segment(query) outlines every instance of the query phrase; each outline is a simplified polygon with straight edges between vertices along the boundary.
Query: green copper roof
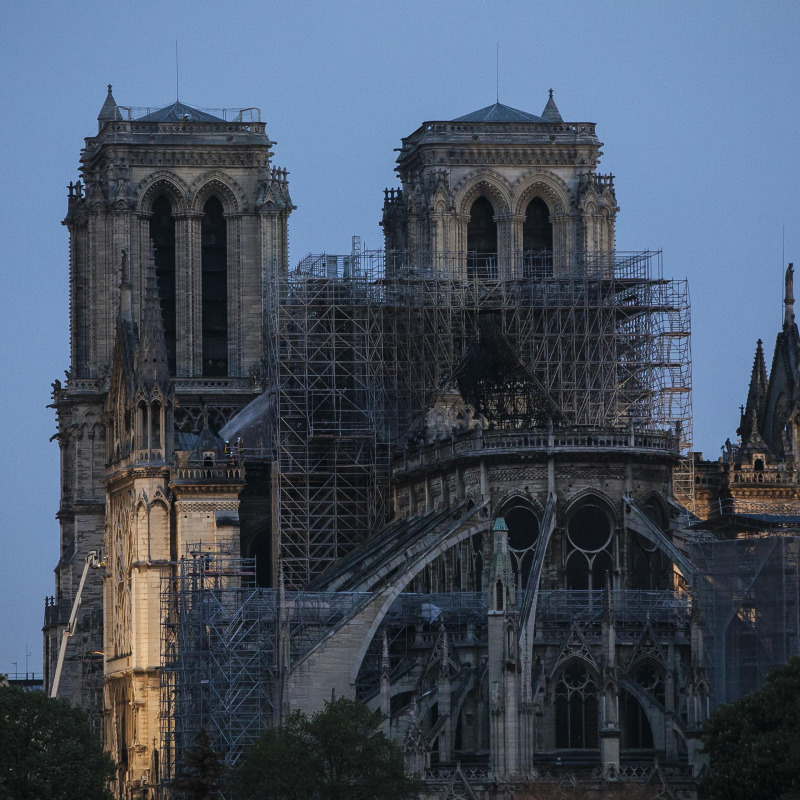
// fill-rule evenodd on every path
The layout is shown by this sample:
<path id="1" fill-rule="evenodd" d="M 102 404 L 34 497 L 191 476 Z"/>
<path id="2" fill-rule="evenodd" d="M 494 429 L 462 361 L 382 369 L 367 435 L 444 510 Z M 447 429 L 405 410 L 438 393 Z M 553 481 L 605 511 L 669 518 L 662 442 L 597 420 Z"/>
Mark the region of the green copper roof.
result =
<path id="1" fill-rule="evenodd" d="M 543 118 L 505 105 L 498 102 L 492 105 L 455 119 L 454 122 L 545 122 Z"/>

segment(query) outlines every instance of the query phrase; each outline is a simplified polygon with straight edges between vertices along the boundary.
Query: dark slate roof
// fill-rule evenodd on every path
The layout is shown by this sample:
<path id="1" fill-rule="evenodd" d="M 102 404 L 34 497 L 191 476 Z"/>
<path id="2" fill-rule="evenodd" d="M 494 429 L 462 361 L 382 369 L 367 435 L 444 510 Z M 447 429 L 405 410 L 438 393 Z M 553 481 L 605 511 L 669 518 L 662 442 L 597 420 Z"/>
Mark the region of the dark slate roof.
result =
<path id="1" fill-rule="evenodd" d="M 505 105 L 498 102 L 492 105 L 452 120 L 455 122 L 545 122 L 543 118 Z"/>
<path id="2" fill-rule="evenodd" d="M 189 121 L 222 122 L 222 119 L 184 104 L 177 100 L 175 103 L 139 118 L 138 121 L 168 122 L 179 121 Z"/>

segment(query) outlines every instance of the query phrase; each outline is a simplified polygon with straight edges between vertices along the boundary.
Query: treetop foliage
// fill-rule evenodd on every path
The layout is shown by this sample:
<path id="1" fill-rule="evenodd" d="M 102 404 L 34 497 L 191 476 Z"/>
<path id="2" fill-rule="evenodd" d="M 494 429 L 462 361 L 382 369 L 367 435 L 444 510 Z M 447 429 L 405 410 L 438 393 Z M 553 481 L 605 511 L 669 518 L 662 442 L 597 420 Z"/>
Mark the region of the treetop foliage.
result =
<path id="1" fill-rule="evenodd" d="M 213 748 L 210 736 L 205 728 L 201 728 L 195 738 L 194 745 L 186 750 L 177 776 L 173 784 L 173 788 L 180 792 L 186 800 L 209 800 L 221 786 L 221 782 L 227 771 L 224 756 Z"/>
<path id="2" fill-rule="evenodd" d="M 355 700 L 341 698 L 325 704 L 325 709 L 309 717 L 298 711 L 292 713 L 283 726 L 265 731 L 255 746 L 242 757 L 233 777 L 235 800 L 409 800 L 418 796 L 422 782 L 405 774 L 401 749 L 380 730 L 381 716 Z"/>
<path id="3" fill-rule="evenodd" d="M 712 800 L 785 800 L 800 798 L 800 658 L 793 658 L 786 664 L 771 673 L 762 689 L 733 703 L 721 706 L 713 712 L 703 729 L 703 750 L 709 757 L 709 772 L 704 776 L 701 786 L 704 796 Z"/>
<path id="4" fill-rule="evenodd" d="M 114 776 L 114 764 L 104 752 L 83 711 L 62 700 L 52 699 L 37 691 L 28 691 L 15 687 L 0 687 L 0 800 L 113 800 L 105 783 Z"/>

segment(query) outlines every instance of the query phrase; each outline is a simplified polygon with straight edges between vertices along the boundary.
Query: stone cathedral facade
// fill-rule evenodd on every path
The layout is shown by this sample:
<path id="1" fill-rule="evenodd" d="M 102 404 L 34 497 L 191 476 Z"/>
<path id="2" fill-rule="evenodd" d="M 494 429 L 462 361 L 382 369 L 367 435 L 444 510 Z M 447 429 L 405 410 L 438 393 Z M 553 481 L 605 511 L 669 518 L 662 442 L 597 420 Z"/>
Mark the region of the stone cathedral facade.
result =
<path id="1" fill-rule="evenodd" d="M 58 694 L 89 709 L 118 768 L 117 793 L 124 798 L 163 796 L 198 725 L 208 727 L 233 761 L 261 726 L 278 723 L 291 709 L 317 711 L 332 694 L 357 697 L 384 714 L 386 731 L 404 746 L 408 766 L 426 776 L 432 797 L 477 797 L 497 785 L 505 792 L 568 767 L 597 781 L 630 777 L 657 759 L 684 788 L 700 770 L 699 730 L 708 711 L 709 691 L 700 614 L 690 601 L 695 571 L 686 547 L 694 535 L 677 478 L 687 426 L 688 368 L 688 307 L 680 285 L 662 279 L 656 254 L 617 252 L 614 229 L 618 210 L 613 176 L 598 173 L 601 145 L 593 123 L 565 123 L 551 95 L 539 116 L 497 104 L 455 120 L 426 122 L 402 141 L 397 167 L 401 188 L 387 190 L 383 210 L 384 252 L 314 257 L 291 269 L 288 260 L 289 186 L 256 109 L 210 114 L 179 103 L 154 110 L 119 106 L 110 91 L 81 156 L 81 178 L 69 188 L 71 365 L 53 393 L 62 463 L 61 550 L 45 618 L 45 682 L 52 686 L 60 644 L 88 551 L 102 552 L 102 567 L 89 571 Z M 190 638 L 192 616 L 221 597 L 217 612 L 257 621 L 231 654 L 254 653 L 250 687 L 262 700 L 239 705 L 240 734 L 223 721 L 222 696 L 245 697 L 244 683 L 211 671 L 230 643 L 213 637 L 233 627 L 204 618 L 202 640 Z"/>

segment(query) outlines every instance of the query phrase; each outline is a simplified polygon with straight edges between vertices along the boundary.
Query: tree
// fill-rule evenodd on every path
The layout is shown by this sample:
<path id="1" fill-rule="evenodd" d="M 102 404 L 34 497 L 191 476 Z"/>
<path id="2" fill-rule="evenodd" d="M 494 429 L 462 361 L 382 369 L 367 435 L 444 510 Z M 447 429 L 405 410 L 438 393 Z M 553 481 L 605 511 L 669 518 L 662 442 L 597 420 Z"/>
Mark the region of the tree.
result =
<path id="1" fill-rule="evenodd" d="M 380 730 L 381 716 L 357 701 L 342 698 L 325 704 L 325 708 L 310 718 L 299 712 L 294 712 L 283 726 L 266 731 L 252 749 L 243 756 L 234 776 L 235 797 L 239 800 L 396 800 L 406 800 L 417 796 L 422 786 L 420 781 L 405 774 L 401 749 Z"/>
<path id="2" fill-rule="evenodd" d="M 768 676 L 764 688 L 733 703 L 721 706 L 710 716 L 703 729 L 703 750 L 709 757 L 709 772 L 705 775 L 701 786 L 705 796 L 713 800 L 774 800 L 800 797 L 800 658 L 794 658 Z"/>
<path id="3" fill-rule="evenodd" d="M 227 766 L 222 755 L 213 748 L 210 737 L 204 727 L 196 735 L 194 745 L 185 751 L 180 769 L 173 785 L 175 789 L 181 791 L 188 800 L 208 800 L 213 797 L 213 793 L 220 788 L 221 782 L 227 771 Z"/>
<path id="4" fill-rule="evenodd" d="M 16 687 L 0 687 L 0 798 L 12 797 L 16 800 L 111 800 L 112 796 L 105 783 L 114 776 L 114 765 L 102 748 L 84 712 L 69 705 L 66 701 L 49 698 L 41 692 L 29 692 Z"/>

